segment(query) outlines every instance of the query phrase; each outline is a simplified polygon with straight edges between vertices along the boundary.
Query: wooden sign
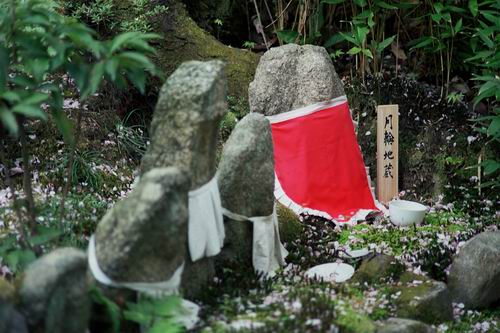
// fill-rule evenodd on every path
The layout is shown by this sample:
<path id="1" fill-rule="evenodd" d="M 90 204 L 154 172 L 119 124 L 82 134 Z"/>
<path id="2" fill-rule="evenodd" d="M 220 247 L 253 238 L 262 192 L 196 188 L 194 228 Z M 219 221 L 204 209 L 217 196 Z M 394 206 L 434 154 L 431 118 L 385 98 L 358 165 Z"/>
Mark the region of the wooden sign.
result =
<path id="1" fill-rule="evenodd" d="M 398 105 L 381 105 L 377 107 L 377 196 L 379 201 L 386 204 L 398 195 L 398 147 L 399 143 L 398 134 L 399 121 L 398 112 Z"/>

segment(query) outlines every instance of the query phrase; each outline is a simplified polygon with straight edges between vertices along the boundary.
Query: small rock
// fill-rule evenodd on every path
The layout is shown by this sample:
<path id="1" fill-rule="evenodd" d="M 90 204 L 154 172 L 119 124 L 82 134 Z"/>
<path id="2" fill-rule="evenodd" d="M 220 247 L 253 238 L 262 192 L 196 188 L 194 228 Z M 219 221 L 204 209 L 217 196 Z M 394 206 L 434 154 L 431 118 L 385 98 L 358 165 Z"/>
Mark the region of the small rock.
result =
<path id="1" fill-rule="evenodd" d="M 357 281 L 361 283 L 375 283 L 380 282 L 381 279 L 397 278 L 399 274 L 402 270 L 402 265 L 392 256 L 387 255 L 383 254 L 379 254 L 371 258 L 363 260 L 362 264 L 355 273 L 353 277 L 354 281 Z"/>
<path id="2" fill-rule="evenodd" d="M 494 232 L 484 232 L 474 237 L 465 244 L 460 250 L 459 254 L 455 257 L 451 266 L 448 278 L 448 284 L 453 300 L 458 303 L 462 303 L 469 308 L 484 308 L 497 301 L 500 300 L 500 231 Z"/>
<path id="3" fill-rule="evenodd" d="M 407 319 L 395 318 L 390 318 L 377 325 L 377 333 L 434 333 L 437 331 L 430 326 L 419 321 Z"/>
<path id="4" fill-rule="evenodd" d="M 43 327 L 45 332 L 56 333 L 82 333 L 86 332 L 90 314 L 90 301 L 88 293 L 87 270 L 87 255 L 82 251 L 71 248 L 60 248 L 34 261 L 26 270 L 20 290 L 21 311 L 27 319 L 30 327 L 36 328 Z"/>
<path id="5" fill-rule="evenodd" d="M 451 302 L 450 293 L 445 283 L 432 280 L 426 278 L 425 282 L 408 285 L 394 289 L 401 293 L 395 302 L 397 306 L 396 315 L 399 317 L 419 320 L 429 324 L 439 323 L 453 319 L 453 310 Z"/>

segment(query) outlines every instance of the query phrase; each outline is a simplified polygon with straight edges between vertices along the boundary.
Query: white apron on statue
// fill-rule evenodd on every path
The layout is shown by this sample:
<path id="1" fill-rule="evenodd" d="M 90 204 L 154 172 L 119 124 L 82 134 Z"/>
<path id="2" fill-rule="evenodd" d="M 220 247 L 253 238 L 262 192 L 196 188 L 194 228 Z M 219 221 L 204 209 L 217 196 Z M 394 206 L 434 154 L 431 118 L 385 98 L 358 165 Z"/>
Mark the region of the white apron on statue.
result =
<path id="1" fill-rule="evenodd" d="M 223 247 L 225 235 L 221 205 L 221 201 L 216 176 L 214 176 L 210 181 L 199 188 L 189 192 L 189 200 L 188 204 L 189 210 L 188 235 L 188 243 L 190 255 L 193 262 L 205 257 L 209 257 L 217 255 Z"/>
<path id="2" fill-rule="evenodd" d="M 276 207 L 274 207 L 272 215 L 260 217 L 248 217 L 234 213 L 222 207 L 223 214 L 231 219 L 238 221 L 249 221 L 253 223 L 253 245 L 252 260 L 255 271 L 264 273 L 264 274 L 272 276 L 278 268 L 286 264 L 284 259 L 289 254 L 280 241 L 278 221 L 276 211 Z"/>

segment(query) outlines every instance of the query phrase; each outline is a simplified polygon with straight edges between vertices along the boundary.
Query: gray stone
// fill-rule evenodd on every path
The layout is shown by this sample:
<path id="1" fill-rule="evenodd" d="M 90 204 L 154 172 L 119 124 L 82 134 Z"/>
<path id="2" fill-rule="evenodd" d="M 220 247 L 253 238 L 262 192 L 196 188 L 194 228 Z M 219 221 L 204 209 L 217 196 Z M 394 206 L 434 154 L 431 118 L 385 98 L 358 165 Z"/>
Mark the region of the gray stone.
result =
<path id="1" fill-rule="evenodd" d="M 191 189 L 196 189 L 210 180 L 214 176 L 216 169 L 216 154 L 219 123 L 226 112 L 226 82 L 224 74 L 224 64 L 220 61 L 201 62 L 197 61 L 191 61 L 182 64 L 167 80 L 161 89 L 151 125 L 151 143 L 142 161 L 142 169 L 143 173 L 155 167 L 175 166 L 188 173 L 191 183 Z"/>
<path id="2" fill-rule="evenodd" d="M 0 333 L 29 333 L 27 326 L 25 318 L 17 311 L 11 303 L 4 299 L 0 298 Z"/>
<path id="3" fill-rule="evenodd" d="M 458 303 L 462 303 L 469 308 L 484 308 L 497 301 L 500 300 L 500 231 L 494 232 L 484 232 L 474 237 L 465 244 L 460 250 L 459 254 L 455 257 L 451 266 L 448 278 L 448 285 L 452 295 L 453 300 Z"/>
<path id="4" fill-rule="evenodd" d="M 236 126 L 224 147 L 218 173 L 218 182 L 223 207 L 234 213 L 248 217 L 261 216 L 267 216 L 272 214 L 274 205 L 274 167 L 273 146 L 270 123 L 262 114 L 250 113 L 241 120 Z M 237 221 L 225 218 L 226 239 L 222 253 L 222 260 L 240 260 L 251 263 L 253 231 L 252 223 L 248 221 Z"/>
<path id="5" fill-rule="evenodd" d="M 321 102 L 345 95 L 342 83 L 336 73 L 332 62 L 326 50 L 321 47 L 309 45 L 300 46 L 295 44 L 287 44 L 287 45 L 270 49 L 261 58 L 254 79 L 249 88 L 250 111 L 269 115 L 274 115 L 309 105 L 317 102 Z"/>
<path id="6" fill-rule="evenodd" d="M 188 200 L 189 181 L 186 175 L 173 166 L 168 168 L 156 168 L 144 174 L 135 188 L 126 198 L 119 202 L 103 217 L 96 230 L 96 253 L 99 265 L 102 271 L 112 279 L 119 282 L 158 282 L 168 280 L 185 259 L 184 248 L 187 236 Z"/>
<path id="7" fill-rule="evenodd" d="M 60 248 L 34 261 L 26 270 L 19 293 L 22 312 L 27 319 L 30 326 L 39 328 L 43 327 L 45 332 L 56 333 L 86 333 L 90 312 L 90 300 L 88 295 L 87 264 L 87 255 L 82 251 L 71 248 Z"/>
<path id="8" fill-rule="evenodd" d="M 415 284 L 411 283 L 405 286 L 397 288 L 399 296 L 396 300 L 397 309 L 395 314 L 399 317 L 419 320 L 429 324 L 439 323 L 453 319 L 453 309 L 452 307 L 450 293 L 445 283 L 427 279 L 423 281 L 419 281 Z"/>
<path id="9" fill-rule="evenodd" d="M 355 273 L 353 277 L 354 280 L 363 283 L 373 283 L 380 282 L 381 279 L 388 279 L 392 277 L 396 278 L 402 270 L 402 265 L 392 256 L 387 255 L 383 254 L 379 254 L 370 258 L 363 260 L 362 264 Z"/>
<path id="10" fill-rule="evenodd" d="M 421 322 L 413 320 L 408 319 L 394 318 L 390 318 L 377 325 L 377 333 L 435 333 L 436 331 L 434 328 Z"/>

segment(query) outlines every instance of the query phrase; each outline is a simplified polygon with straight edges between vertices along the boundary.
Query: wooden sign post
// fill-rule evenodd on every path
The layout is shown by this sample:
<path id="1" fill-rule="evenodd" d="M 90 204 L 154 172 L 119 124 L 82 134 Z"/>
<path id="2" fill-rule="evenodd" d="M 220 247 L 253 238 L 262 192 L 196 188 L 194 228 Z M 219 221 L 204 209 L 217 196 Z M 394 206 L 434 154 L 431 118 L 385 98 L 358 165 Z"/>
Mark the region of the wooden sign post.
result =
<path id="1" fill-rule="evenodd" d="M 381 105 L 377 107 L 377 196 L 379 201 L 386 204 L 398 195 L 398 148 L 399 144 L 398 133 L 399 130 L 398 105 Z"/>

